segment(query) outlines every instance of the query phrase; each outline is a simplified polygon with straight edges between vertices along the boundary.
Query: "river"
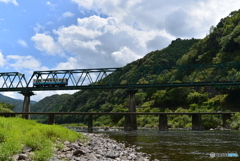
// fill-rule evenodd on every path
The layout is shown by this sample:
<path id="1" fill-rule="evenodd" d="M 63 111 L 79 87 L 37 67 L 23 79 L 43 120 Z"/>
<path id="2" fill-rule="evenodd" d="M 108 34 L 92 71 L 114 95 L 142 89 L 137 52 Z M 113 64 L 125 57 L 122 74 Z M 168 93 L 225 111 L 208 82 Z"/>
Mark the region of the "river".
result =
<path id="1" fill-rule="evenodd" d="M 163 161 L 179 161 L 208 160 L 238 161 L 236 160 L 240 161 L 240 131 L 221 130 L 205 131 L 179 130 L 160 131 L 155 129 L 156 130 L 140 130 L 128 132 L 122 131 L 103 131 L 111 138 L 119 142 L 123 142 L 130 145 L 135 145 L 141 148 L 136 151 L 141 151 L 152 155 L 151 160 L 156 159 Z M 238 156 L 239 157 L 228 157 L 231 156 Z"/>

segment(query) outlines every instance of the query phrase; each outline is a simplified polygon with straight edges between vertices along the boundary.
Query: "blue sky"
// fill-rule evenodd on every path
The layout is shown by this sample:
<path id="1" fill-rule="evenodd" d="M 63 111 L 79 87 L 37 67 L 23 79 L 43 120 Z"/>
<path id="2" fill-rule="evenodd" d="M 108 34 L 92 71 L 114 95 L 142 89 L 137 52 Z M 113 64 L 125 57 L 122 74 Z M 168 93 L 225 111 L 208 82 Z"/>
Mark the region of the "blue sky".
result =
<path id="1" fill-rule="evenodd" d="M 71 69 L 111 67 L 121 67 L 137 59 L 141 58 L 153 50 L 159 50 L 167 46 L 173 40 L 177 38 L 202 38 L 208 34 L 211 26 L 217 24 L 221 18 L 226 17 L 231 11 L 238 10 L 240 5 L 240 1 L 232 0 L 167 0 L 104 0 L 37 0 L 32 1 L 20 0 L 0 0 L 0 64 L 1 72 L 17 72 L 24 73 L 29 78 L 33 71 L 40 70 Z M 48 95 L 66 93 L 72 93 L 76 91 L 54 91 L 50 92 L 36 92 L 37 95 L 33 96 L 32 100 L 39 100 Z M 21 95 L 16 92 L 4 92 L 3 94 L 14 98 L 23 99 Z"/>

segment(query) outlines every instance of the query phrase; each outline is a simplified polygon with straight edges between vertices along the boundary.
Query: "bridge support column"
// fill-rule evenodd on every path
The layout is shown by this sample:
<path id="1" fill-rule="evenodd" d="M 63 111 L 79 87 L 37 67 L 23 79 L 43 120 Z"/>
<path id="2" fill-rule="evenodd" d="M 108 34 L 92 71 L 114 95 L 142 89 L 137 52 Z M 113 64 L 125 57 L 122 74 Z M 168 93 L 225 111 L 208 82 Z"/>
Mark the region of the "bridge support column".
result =
<path id="1" fill-rule="evenodd" d="M 160 114 L 159 117 L 159 130 L 162 131 L 167 131 L 168 129 L 168 124 L 167 121 L 168 123 L 167 119 L 167 115 L 165 114 Z"/>
<path id="2" fill-rule="evenodd" d="M 126 115 L 125 118 L 125 125 L 124 130 L 126 131 L 137 130 L 137 122 L 136 115 Z M 127 90 L 127 91 L 129 94 L 129 112 L 136 112 L 136 106 L 135 97 L 135 92 L 136 94 L 137 90 Z"/>
<path id="3" fill-rule="evenodd" d="M 30 112 L 30 96 L 34 95 L 35 94 L 31 91 L 23 91 L 19 92 L 23 95 L 24 95 L 24 99 L 22 112 Z M 22 115 L 22 118 L 29 119 L 30 119 L 30 115 Z"/>
<path id="4" fill-rule="evenodd" d="M 53 125 L 55 122 L 55 118 L 54 114 L 49 114 L 48 124 L 51 125 Z"/>
<path id="5" fill-rule="evenodd" d="M 229 129 L 230 127 L 229 123 L 226 121 L 232 118 L 230 117 L 233 115 L 229 114 L 222 114 L 223 122 L 223 128 L 225 128 Z"/>
<path id="6" fill-rule="evenodd" d="M 192 130 L 203 130 L 202 121 L 201 114 L 192 114 Z"/>
<path id="7" fill-rule="evenodd" d="M 92 115 L 89 115 L 88 120 L 88 132 L 91 133 L 93 132 L 93 120 Z"/>

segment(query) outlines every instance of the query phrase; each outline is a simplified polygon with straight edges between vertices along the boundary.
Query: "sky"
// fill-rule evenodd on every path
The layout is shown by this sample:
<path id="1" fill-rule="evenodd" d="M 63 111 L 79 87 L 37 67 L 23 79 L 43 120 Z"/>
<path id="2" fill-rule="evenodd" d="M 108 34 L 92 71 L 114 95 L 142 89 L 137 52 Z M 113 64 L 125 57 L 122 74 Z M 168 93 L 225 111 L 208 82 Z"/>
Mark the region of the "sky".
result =
<path id="1" fill-rule="evenodd" d="M 220 19 L 226 17 L 234 10 L 238 10 L 240 6 L 240 1 L 236 0 L 134 0 L 39 0 L 35 1 L 17 0 L 0 0 L 0 72 L 19 72 L 25 74 L 28 79 L 34 71 L 57 70 L 98 68 L 118 67 L 122 67 L 133 61 L 143 57 L 150 52 L 156 50 L 160 50 L 168 46 L 171 42 L 177 38 L 187 39 L 196 38 L 204 38 L 209 32 L 211 26 L 216 26 Z M 77 91 L 42 91 L 31 97 L 31 100 L 38 101 L 46 96 L 57 94 L 67 93 L 71 94 Z M 17 99 L 23 99 L 22 95 L 16 92 L 1 92 L 5 95 Z"/>

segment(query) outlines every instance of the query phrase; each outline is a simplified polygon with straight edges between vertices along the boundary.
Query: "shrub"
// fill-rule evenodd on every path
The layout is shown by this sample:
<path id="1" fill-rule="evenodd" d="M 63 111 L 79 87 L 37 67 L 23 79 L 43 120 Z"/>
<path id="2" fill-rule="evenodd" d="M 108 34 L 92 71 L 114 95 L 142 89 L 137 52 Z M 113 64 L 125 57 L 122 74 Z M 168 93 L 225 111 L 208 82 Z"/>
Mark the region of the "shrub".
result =
<path id="1" fill-rule="evenodd" d="M 240 130 L 240 112 L 239 112 L 235 114 L 234 114 L 230 121 L 231 121 L 230 126 L 231 128 L 236 130 Z"/>

